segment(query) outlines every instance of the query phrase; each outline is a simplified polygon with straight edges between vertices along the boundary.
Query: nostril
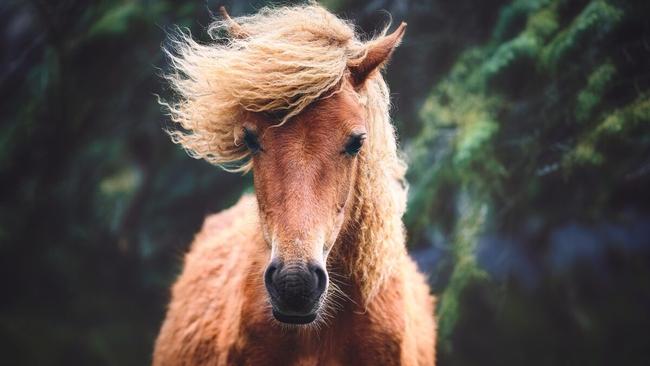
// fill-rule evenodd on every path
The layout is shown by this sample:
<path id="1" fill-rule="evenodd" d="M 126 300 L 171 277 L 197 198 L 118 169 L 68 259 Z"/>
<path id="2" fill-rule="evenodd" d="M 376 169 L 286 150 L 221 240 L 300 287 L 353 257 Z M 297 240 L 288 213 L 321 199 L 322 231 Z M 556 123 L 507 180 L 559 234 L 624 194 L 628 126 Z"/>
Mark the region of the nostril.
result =
<path id="1" fill-rule="evenodd" d="M 311 265 L 310 267 L 310 271 L 316 285 L 315 288 L 319 291 L 317 292 L 321 293 L 325 290 L 327 283 L 327 276 L 325 270 L 319 265 Z"/>
<path id="2" fill-rule="evenodd" d="M 275 288 L 274 281 L 281 266 L 280 262 L 273 260 L 268 266 L 265 272 L 264 277 L 264 281 L 268 291 L 274 295 L 277 293 L 277 289 Z"/>

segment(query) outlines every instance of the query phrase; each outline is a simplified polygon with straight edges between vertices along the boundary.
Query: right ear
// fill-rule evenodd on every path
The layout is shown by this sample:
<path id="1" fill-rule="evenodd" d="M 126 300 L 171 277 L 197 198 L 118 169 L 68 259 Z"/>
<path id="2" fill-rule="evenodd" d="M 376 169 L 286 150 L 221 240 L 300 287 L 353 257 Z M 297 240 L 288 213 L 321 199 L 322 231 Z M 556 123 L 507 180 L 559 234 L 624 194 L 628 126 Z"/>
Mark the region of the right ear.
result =
<path id="1" fill-rule="evenodd" d="M 364 83 L 375 70 L 379 70 L 390 58 L 393 51 L 400 43 L 405 32 L 407 24 L 403 21 L 398 28 L 391 34 L 372 41 L 367 43 L 367 52 L 365 57 L 360 61 L 348 66 L 352 79 L 354 85 L 358 87 Z"/>

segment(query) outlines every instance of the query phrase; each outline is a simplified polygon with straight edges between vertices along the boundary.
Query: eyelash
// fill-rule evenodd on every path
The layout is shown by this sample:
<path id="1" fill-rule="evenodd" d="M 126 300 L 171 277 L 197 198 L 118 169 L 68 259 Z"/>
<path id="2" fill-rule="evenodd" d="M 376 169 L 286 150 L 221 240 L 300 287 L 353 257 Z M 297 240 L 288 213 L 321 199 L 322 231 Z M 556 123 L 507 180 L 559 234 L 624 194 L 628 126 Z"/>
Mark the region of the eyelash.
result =
<path id="1" fill-rule="evenodd" d="M 244 132 L 244 136 L 243 141 L 244 143 L 253 155 L 254 155 L 260 152 L 260 151 L 264 151 L 261 146 L 259 142 L 258 138 L 256 134 L 245 128 Z"/>
<path id="2" fill-rule="evenodd" d="M 346 154 L 349 156 L 356 156 L 360 151 L 363 146 L 366 137 L 364 133 L 359 135 L 353 136 L 349 138 L 348 142 L 347 142 L 344 150 L 342 153 Z"/>

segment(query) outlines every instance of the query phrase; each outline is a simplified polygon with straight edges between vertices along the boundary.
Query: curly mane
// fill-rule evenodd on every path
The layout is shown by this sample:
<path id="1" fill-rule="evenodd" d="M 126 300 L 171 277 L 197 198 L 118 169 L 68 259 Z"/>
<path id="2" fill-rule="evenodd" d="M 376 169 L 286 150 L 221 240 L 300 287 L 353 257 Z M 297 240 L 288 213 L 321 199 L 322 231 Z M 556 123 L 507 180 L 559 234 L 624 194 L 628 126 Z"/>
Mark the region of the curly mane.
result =
<path id="1" fill-rule="evenodd" d="M 260 112 L 283 112 L 282 124 L 300 112 L 308 105 L 339 85 L 349 63 L 365 57 L 364 44 L 357 39 L 351 25 L 315 4 L 297 7 L 265 8 L 255 15 L 240 17 L 235 20 L 246 33 L 245 37 L 229 37 L 227 31 L 231 24 L 231 19 L 217 20 L 209 26 L 208 33 L 212 41 L 208 44 L 199 44 L 186 32 L 179 32 L 172 40 L 170 49 L 165 49 L 174 71 L 166 76 L 177 96 L 173 103 L 165 103 L 172 118 L 180 128 L 169 132 L 174 142 L 182 145 L 192 157 L 204 159 L 211 163 L 245 171 L 249 170 L 248 152 L 238 143 L 237 132 L 243 111 Z"/>

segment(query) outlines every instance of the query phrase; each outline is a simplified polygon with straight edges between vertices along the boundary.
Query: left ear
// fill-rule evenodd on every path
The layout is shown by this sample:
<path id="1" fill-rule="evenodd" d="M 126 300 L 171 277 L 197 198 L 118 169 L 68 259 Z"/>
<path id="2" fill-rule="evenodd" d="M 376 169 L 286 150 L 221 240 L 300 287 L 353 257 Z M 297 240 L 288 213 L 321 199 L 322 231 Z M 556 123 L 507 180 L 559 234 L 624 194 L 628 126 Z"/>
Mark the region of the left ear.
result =
<path id="1" fill-rule="evenodd" d="M 406 30 L 406 23 L 402 22 L 398 28 L 392 33 L 375 40 L 368 42 L 367 47 L 367 53 L 365 57 L 358 62 L 348 65 L 353 83 L 357 86 L 361 86 L 365 81 L 374 71 L 379 69 L 387 62 L 395 48 L 399 45 Z"/>

